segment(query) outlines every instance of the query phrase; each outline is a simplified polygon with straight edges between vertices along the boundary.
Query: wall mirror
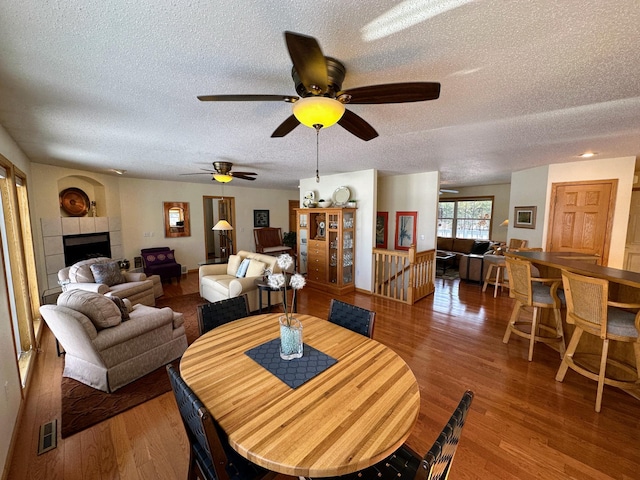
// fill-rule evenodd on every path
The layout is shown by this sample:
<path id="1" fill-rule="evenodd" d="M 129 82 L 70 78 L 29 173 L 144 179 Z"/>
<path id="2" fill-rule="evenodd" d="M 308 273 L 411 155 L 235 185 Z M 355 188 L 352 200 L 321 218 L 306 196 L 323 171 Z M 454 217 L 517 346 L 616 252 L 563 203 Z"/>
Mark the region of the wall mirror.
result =
<path id="1" fill-rule="evenodd" d="M 190 227 L 189 202 L 164 202 L 163 205 L 164 215 L 165 237 L 186 237 L 190 236 Z"/>

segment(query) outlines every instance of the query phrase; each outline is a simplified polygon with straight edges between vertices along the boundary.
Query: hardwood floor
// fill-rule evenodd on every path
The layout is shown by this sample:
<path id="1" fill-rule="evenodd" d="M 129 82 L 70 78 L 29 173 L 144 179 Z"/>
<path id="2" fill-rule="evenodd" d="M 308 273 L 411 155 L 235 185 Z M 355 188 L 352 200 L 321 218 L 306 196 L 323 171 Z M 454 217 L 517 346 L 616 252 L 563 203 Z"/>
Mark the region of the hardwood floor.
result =
<path id="1" fill-rule="evenodd" d="M 560 361 L 559 354 L 545 345 L 536 345 L 533 362 L 527 362 L 527 342 L 513 336 L 508 346 L 501 342 L 513 302 L 505 293 L 493 299 L 493 291 L 481 292 L 480 286 L 455 280 L 437 281 L 436 293 L 412 307 L 358 293 L 342 296 L 342 300 L 376 311 L 375 339 L 393 348 L 413 369 L 421 388 L 421 414 L 408 443 L 418 452 L 427 452 L 465 390 L 470 387 L 476 393 L 452 470 L 450 479 L 640 479 L 640 402 L 617 389 L 605 387 L 601 414 L 594 412 L 596 385 L 570 370 L 563 384 L 553 380 Z M 186 479 L 188 455 L 187 441 L 172 394 L 168 393 L 58 443 L 57 448 L 40 456 L 36 455 L 39 424 L 60 416 L 60 379 L 63 361 L 56 356 L 54 339 L 46 330 L 8 475 L 10 480 L 35 479 Z M 326 318 L 331 295 L 305 287 L 300 293 L 298 311 Z M 198 291 L 197 274 L 192 273 L 178 285 L 165 285 L 165 295 L 175 296 Z"/>

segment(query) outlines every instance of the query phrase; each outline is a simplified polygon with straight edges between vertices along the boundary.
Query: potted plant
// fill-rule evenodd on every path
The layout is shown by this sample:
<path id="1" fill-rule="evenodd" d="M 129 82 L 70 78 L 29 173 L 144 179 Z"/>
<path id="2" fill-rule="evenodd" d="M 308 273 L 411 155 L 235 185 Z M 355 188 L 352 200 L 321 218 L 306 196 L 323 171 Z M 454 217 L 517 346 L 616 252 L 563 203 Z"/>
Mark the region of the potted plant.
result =
<path id="1" fill-rule="evenodd" d="M 294 250 L 295 250 L 296 246 L 296 239 L 297 239 L 295 231 L 292 231 L 288 232 L 284 232 L 283 235 L 283 243 L 284 245 L 289 247 Z"/>

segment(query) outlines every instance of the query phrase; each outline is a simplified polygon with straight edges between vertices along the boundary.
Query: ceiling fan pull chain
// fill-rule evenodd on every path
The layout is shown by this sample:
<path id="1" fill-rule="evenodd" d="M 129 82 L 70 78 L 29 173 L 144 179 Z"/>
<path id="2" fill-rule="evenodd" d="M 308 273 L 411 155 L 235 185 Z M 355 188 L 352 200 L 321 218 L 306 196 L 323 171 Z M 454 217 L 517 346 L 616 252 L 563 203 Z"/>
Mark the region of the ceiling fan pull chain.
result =
<path id="1" fill-rule="evenodd" d="M 314 126 L 316 130 L 316 183 L 319 183 L 320 181 L 318 165 L 319 163 L 319 134 L 320 130 L 322 127 L 322 125 L 315 124 Z"/>

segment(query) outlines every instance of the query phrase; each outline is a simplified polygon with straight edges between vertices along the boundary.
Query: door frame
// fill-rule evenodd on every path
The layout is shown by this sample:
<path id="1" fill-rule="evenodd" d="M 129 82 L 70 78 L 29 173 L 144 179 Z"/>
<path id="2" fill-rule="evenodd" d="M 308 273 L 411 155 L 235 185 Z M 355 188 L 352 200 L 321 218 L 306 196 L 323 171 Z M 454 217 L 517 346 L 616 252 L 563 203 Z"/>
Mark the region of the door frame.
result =
<path id="1" fill-rule="evenodd" d="M 553 229 L 556 205 L 557 201 L 557 191 L 559 187 L 572 186 L 582 186 L 592 184 L 608 184 L 611 186 L 608 209 L 609 207 L 609 213 L 606 224 L 602 256 L 600 260 L 599 264 L 604 266 L 608 265 L 608 261 L 613 224 L 613 220 L 615 209 L 615 205 L 617 194 L 618 179 L 599 179 L 597 180 L 592 180 L 572 182 L 562 182 L 552 183 L 550 202 L 550 208 L 548 220 L 548 228 L 546 240 L 546 246 L 545 251 L 551 252 L 553 235 Z"/>
<path id="2" fill-rule="evenodd" d="M 230 218 L 229 222 L 234 229 L 230 231 L 230 235 L 234 252 L 237 251 L 236 235 L 235 208 L 235 197 L 219 195 L 203 195 L 203 225 L 205 226 L 204 231 L 204 258 L 208 261 L 209 246 L 207 231 L 208 220 L 206 216 L 207 209 L 205 204 L 214 200 L 227 200 L 230 204 Z M 217 212 L 217 208 L 213 210 Z"/>

